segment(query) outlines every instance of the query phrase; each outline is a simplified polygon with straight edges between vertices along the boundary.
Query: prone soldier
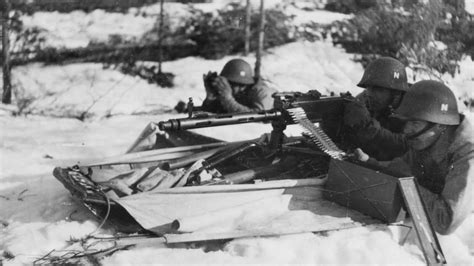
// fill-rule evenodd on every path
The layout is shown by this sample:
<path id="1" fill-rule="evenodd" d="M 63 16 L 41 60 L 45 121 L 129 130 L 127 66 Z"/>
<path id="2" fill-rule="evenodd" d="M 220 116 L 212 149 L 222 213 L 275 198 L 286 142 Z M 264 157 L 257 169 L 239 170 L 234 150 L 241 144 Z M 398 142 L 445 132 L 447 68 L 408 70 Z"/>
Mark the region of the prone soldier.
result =
<path id="1" fill-rule="evenodd" d="M 391 161 L 380 162 L 370 157 L 361 150 L 356 148 L 357 159 L 379 167 L 386 167 L 390 170 L 406 176 L 414 176 L 419 184 L 420 196 L 424 202 L 434 228 L 439 234 L 448 234 L 454 231 L 472 211 L 474 176 L 474 129 L 471 121 L 466 117 L 458 112 L 456 99 L 452 91 L 442 83 L 430 80 L 416 82 L 406 94 L 400 105 L 395 111 L 395 115 L 406 122 L 403 132 L 407 135 L 409 151 L 404 155 Z"/>
<path id="2" fill-rule="evenodd" d="M 261 79 L 254 79 L 253 72 L 251 66 L 245 61 L 241 59 L 232 59 L 225 64 L 219 75 L 215 72 L 209 72 L 203 76 L 204 85 L 206 90 L 206 98 L 202 105 L 202 111 L 214 113 L 233 113 L 248 112 L 266 110 L 273 108 L 273 100 L 272 95 L 276 90 L 269 88 L 265 82 Z"/>

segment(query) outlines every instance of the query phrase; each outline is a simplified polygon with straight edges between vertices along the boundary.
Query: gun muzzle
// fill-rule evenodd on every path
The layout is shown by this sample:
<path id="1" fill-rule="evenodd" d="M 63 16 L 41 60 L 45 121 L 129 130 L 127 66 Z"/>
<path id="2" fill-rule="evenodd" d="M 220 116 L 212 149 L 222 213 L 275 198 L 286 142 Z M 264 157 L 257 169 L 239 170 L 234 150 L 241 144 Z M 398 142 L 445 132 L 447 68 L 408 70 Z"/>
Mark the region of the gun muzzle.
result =
<path id="1" fill-rule="evenodd" d="M 179 120 L 175 119 L 171 119 L 167 121 L 160 121 L 158 124 L 159 129 L 163 131 L 172 130 L 179 130 L 180 128 L 180 124 Z"/>

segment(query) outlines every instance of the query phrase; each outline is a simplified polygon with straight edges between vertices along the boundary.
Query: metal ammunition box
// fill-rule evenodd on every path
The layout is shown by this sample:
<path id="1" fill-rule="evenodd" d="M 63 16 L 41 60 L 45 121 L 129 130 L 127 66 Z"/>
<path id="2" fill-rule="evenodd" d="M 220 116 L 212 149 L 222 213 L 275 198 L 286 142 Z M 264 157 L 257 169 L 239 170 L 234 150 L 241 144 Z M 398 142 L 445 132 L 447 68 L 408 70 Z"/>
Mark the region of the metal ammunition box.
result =
<path id="1" fill-rule="evenodd" d="M 331 160 L 328 173 L 328 179 L 323 194 L 325 199 L 335 202 L 348 208 L 353 209 L 387 223 L 396 222 L 401 210 L 403 200 L 396 177 L 350 162 L 337 160 Z"/>

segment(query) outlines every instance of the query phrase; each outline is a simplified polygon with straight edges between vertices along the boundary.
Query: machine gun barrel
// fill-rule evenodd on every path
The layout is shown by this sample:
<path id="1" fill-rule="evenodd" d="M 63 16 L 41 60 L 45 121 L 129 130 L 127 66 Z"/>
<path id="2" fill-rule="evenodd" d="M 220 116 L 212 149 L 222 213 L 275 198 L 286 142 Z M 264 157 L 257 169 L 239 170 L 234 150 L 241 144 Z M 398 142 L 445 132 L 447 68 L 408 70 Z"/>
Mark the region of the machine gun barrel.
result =
<path id="1" fill-rule="evenodd" d="M 189 118 L 174 119 L 158 122 L 159 129 L 163 131 L 175 131 L 219 126 L 248 123 L 257 122 L 262 122 L 279 121 L 284 125 L 295 124 L 295 122 L 287 110 L 295 108 L 302 108 L 305 112 L 309 120 L 314 123 L 321 122 L 337 123 L 344 108 L 344 102 L 347 101 L 347 96 L 342 94 L 339 96 L 322 96 L 318 91 L 309 91 L 308 93 L 292 92 L 286 92 L 276 93 L 272 96 L 275 100 L 273 109 L 254 112 L 227 114 L 198 114 L 193 116 L 192 111 Z"/>
<path id="2" fill-rule="evenodd" d="M 225 114 L 202 116 L 180 119 L 171 119 L 167 121 L 162 121 L 158 123 L 159 129 L 163 131 L 171 131 L 210 127 L 228 125 L 235 124 L 239 124 L 257 122 L 264 122 L 273 120 L 277 119 L 281 117 L 281 112 L 272 110 L 268 111 L 264 111 L 245 113 L 229 114 Z"/>

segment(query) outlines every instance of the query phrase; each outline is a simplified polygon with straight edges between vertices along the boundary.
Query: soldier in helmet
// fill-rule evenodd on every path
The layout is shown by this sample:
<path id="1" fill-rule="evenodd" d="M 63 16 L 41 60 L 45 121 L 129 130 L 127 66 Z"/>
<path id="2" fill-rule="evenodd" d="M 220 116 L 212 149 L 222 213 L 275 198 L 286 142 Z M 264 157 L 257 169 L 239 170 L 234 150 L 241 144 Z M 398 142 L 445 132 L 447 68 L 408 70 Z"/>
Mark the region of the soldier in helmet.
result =
<path id="1" fill-rule="evenodd" d="M 389 57 L 382 57 L 373 61 L 368 65 L 358 86 L 364 88 L 365 90 L 345 106 L 341 139 L 341 146 L 347 149 L 361 148 L 371 156 L 379 160 L 389 160 L 402 155 L 407 151 L 407 144 L 404 136 L 402 132 L 403 123 L 397 119 L 391 117 L 393 110 L 399 106 L 404 94 L 408 89 L 407 77 L 404 65 L 397 60 Z"/>
<path id="2" fill-rule="evenodd" d="M 270 89 L 262 80 L 254 80 L 253 73 L 251 66 L 245 61 L 241 59 L 232 59 L 225 64 L 220 74 L 213 72 L 203 75 L 204 84 L 206 91 L 206 98 L 202 105 L 202 110 L 208 112 L 221 113 L 249 112 L 269 109 L 273 108 L 273 101 L 272 94 L 276 92 L 274 89 Z"/>
<path id="3" fill-rule="evenodd" d="M 463 115 L 458 112 L 456 99 L 452 91 L 445 85 L 436 81 L 426 80 L 415 83 L 406 94 L 401 104 L 395 111 L 395 115 L 406 122 L 404 129 L 408 142 L 409 150 L 405 155 L 388 162 L 379 162 L 368 156 L 360 149 L 356 150 L 357 157 L 361 160 L 376 165 L 386 167 L 405 176 L 414 176 L 419 184 L 419 190 L 428 212 L 435 230 L 441 234 L 448 234 L 455 230 L 472 211 L 474 196 L 474 129 L 471 121 Z"/>

